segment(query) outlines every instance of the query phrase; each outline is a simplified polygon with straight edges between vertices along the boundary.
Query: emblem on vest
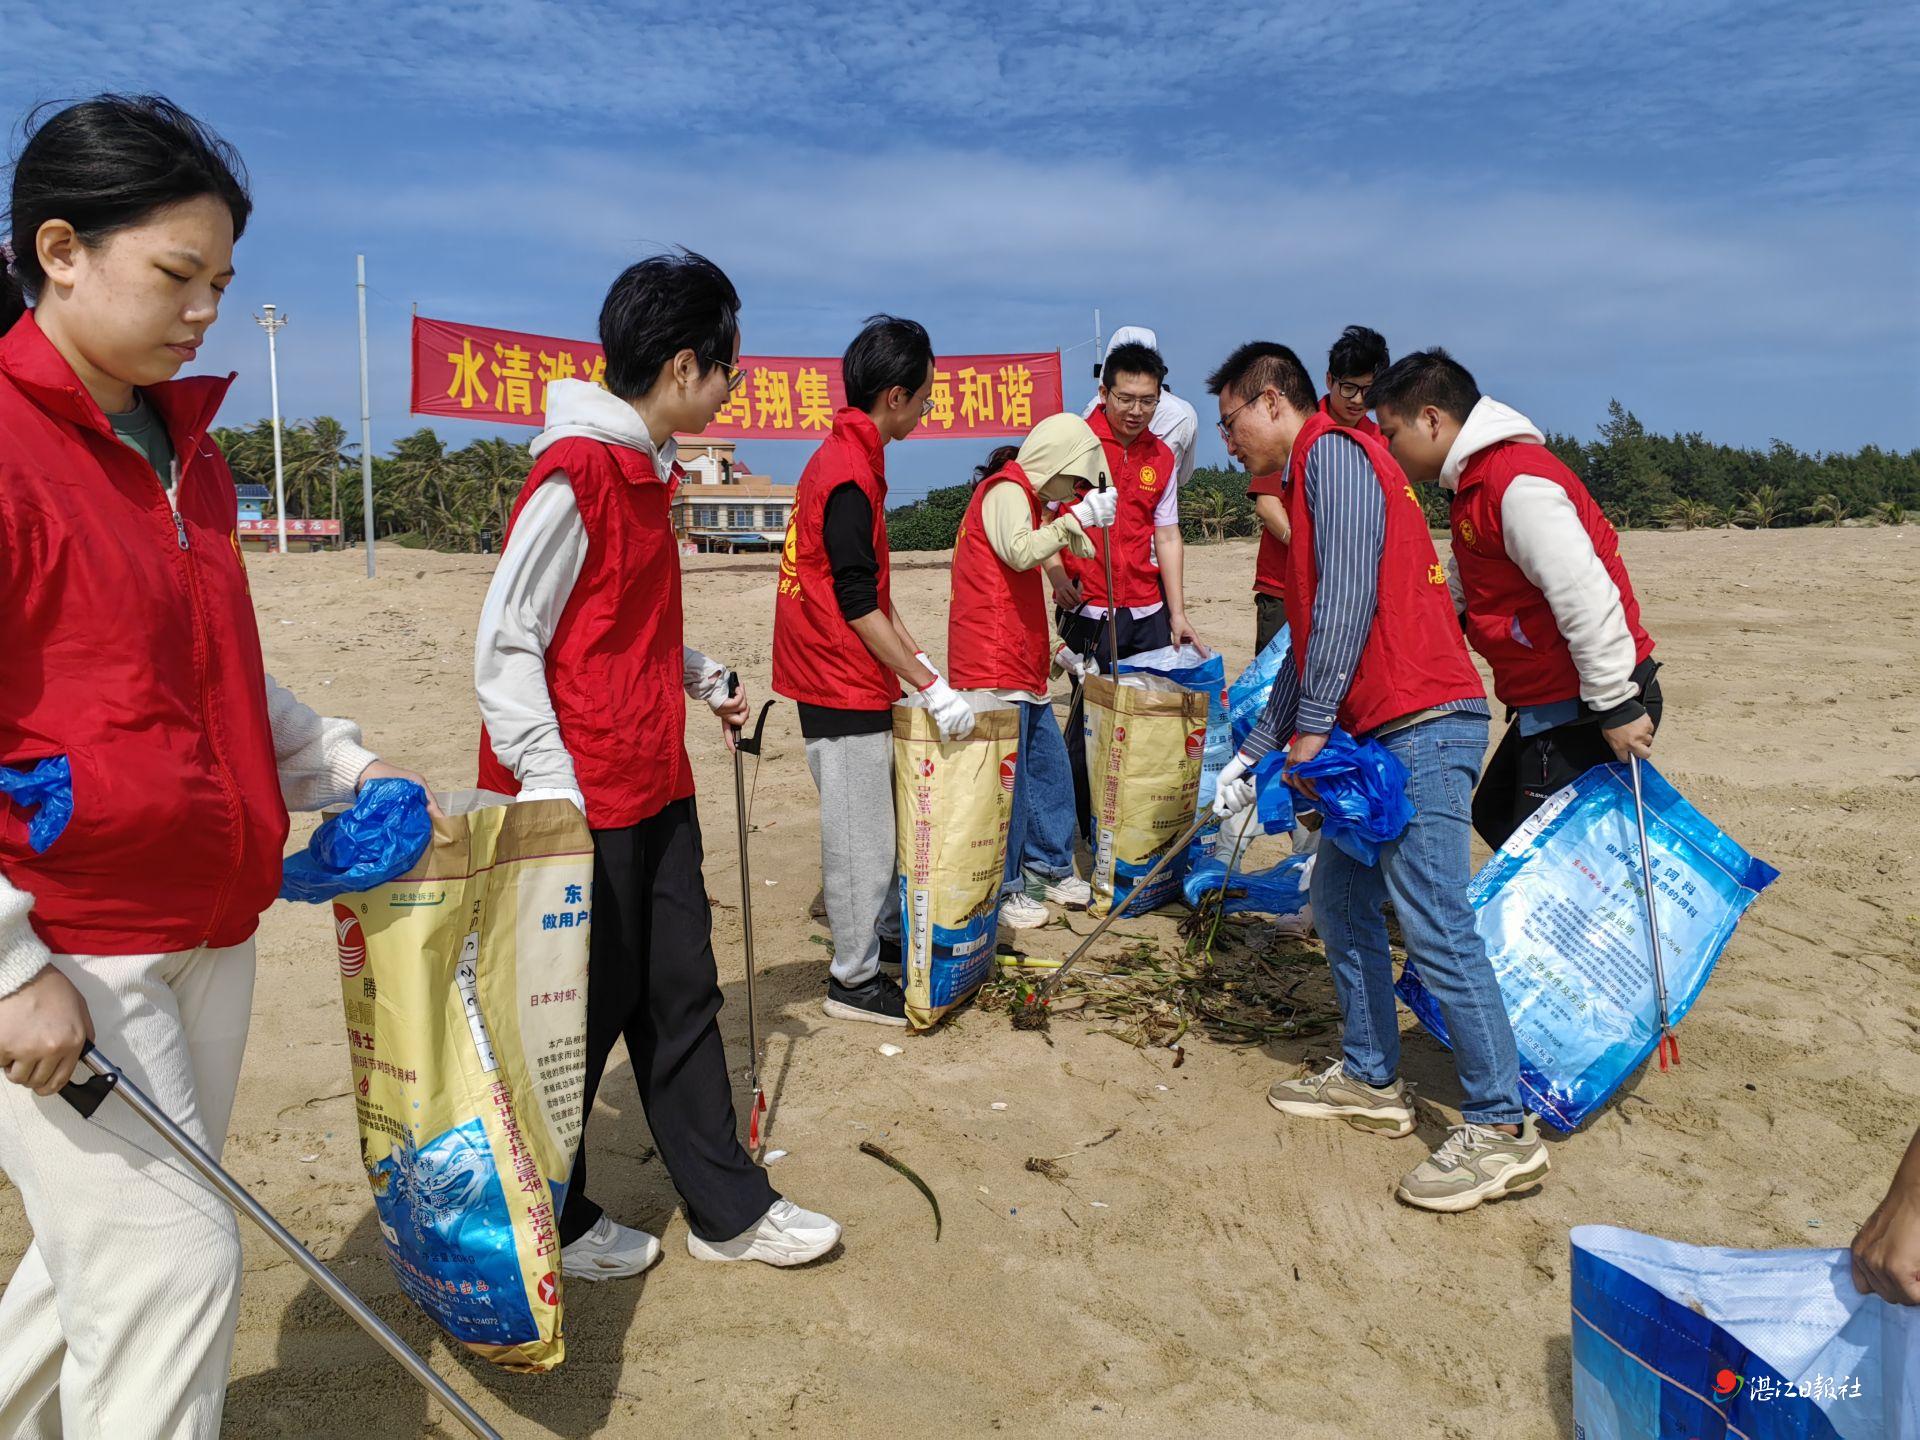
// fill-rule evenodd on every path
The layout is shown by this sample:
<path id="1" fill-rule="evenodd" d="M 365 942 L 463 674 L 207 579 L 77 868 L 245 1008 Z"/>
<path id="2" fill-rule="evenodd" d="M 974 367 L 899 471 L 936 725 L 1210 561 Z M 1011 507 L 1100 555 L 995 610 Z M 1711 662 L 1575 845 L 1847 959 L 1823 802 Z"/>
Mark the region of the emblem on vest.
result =
<path id="1" fill-rule="evenodd" d="M 1463 544 L 1470 548 L 1477 548 L 1477 533 L 1471 519 L 1462 519 L 1457 527 L 1457 532 Z"/>
<path id="2" fill-rule="evenodd" d="M 1151 465 L 1142 465 L 1138 473 L 1139 482 L 1143 488 L 1151 489 L 1156 486 L 1159 478 L 1156 469 Z"/>
<path id="3" fill-rule="evenodd" d="M 797 570 L 797 551 L 796 520 L 790 520 L 785 536 L 780 565 L 780 576 L 777 589 L 779 594 L 803 598 Z"/>

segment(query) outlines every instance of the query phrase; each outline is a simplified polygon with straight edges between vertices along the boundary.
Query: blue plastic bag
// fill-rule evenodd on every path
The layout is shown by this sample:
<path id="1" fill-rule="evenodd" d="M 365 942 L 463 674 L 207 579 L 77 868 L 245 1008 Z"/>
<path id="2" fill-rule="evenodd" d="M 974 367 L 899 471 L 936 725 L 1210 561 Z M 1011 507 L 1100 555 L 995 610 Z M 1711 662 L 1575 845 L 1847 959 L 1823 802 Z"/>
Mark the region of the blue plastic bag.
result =
<path id="1" fill-rule="evenodd" d="M 1856 1292 L 1846 1250 L 1746 1251 L 1683 1245 L 1612 1227 L 1580 1226 L 1571 1231 L 1573 1433 L 1587 1440 L 1659 1440 L 1682 1436 L 1710 1440 L 1897 1440 L 1920 1435 L 1920 1311 Z"/>
<path id="2" fill-rule="evenodd" d="M 1550 798 L 1476 874 L 1468 893 L 1513 1026 L 1519 1054 L 1521 1088 L 1529 1109 L 1561 1131 L 1571 1131 L 1591 1116 L 1652 1053 L 1659 1037 L 1631 781 L 1625 766 L 1610 764 L 1590 770 Z M 1677 1025 L 1692 1008 L 1743 912 L 1779 872 L 1753 857 L 1692 806 L 1646 761 L 1641 764 L 1649 843 L 1656 868 L 1657 907 L 1671 1024 Z M 1397 986 L 1400 996 L 1429 1031 L 1447 1044 L 1445 1021 L 1410 959 Z"/>
<path id="3" fill-rule="evenodd" d="M 36 854 L 44 853 L 63 832 L 72 817 L 73 805 L 70 762 L 65 754 L 39 759 L 30 771 L 0 766 L 0 791 L 22 808 L 39 807 L 29 824 L 28 844 Z"/>
<path id="4" fill-rule="evenodd" d="M 1407 793 L 1408 773 L 1398 758 L 1376 740 L 1357 742 L 1343 729 L 1334 728 L 1320 754 L 1293 769 L 1290 773 L 1314 780 L 1320 802 L 1315 806 L 1323 816 L 1322 835 L 1358 862 L 1371 866 L 1377 863 L 1379 848 L 1403 835 L 1415 812 Z M 1288 758 L 1285 750 L 1271 751 L 1255 768 L 1260 818 L 1266 825 L 1270 810 L 1277 820 L 1283 808 L 1311 802 L 1291 798 L 1297 794 L 1278 774 Z"/>
<path id="5" fill-rule="evenodd" d="M 432 823 L 425 792 L 413 781 L 385 777 L 368 782 L 349 811 L 328 818 L 311 836 L 306 850 L 285 860 L 279 898 L 317 904 L 330 901 L 340 894 L 369 890 L 411 870 L 432 841 Z"/>
<path id="6" fill-rule="evenodd" d="M 1231 739 L 1228 758 L 1239 750 L 1258 721 L 1267 704 L 1291 644 L 1289 627 L 1283 625 L 1279 632 L 1228 687 L 1227 713 Z M 1255 811 L 1262 833 L 1273 834 L 1294 829 L 1295 806 L 1286 802 L 1293 792 L 1286 791 Z M 1270 790 L 1286 790 L 1277 777 L 1263 781 L 1258 770 L 1254 774 L 1257 793 L 1263 796 Z"/>
<path id="7" fill-rule="evenodd" d="M 1254 913 L 1278 917 L 1296 917 L 1309 903 L 1307 881 L 1312 855 L 1296 853 L 1261 871 L 1234 870 L 1223 907 L 1223 914 Z M 1218 895 L 1226 878 L 1226 862 L 1211 856 L 1194 862 L 1183 881 L 1183 895 L 1191 908 Z"/>

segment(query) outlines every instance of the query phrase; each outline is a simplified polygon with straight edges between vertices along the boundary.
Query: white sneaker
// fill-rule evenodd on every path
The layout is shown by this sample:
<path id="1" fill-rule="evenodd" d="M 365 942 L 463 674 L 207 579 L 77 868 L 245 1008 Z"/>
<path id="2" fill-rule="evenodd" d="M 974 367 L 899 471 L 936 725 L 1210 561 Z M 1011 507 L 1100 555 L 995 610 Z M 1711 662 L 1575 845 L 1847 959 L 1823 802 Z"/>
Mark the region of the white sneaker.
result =
<path id="1" fill-rule="evenodd" d="M 1003 896 L 999 912 L 1000 923 L 1016 930 L 1036 928 L 1047 924 L 1051 917 L 1046 905 L 1025 894 L 1016 892 Z"/>
<path id="2" fill-rule="evenodd" d="M 563 1277 L 593 1282 L 630 1277 L 644 1272 L 661 1258 L 662 1248 L 657 1238 L 641 1230 L 617 1224 L 603 1213 L 591 1229 L 561 1250 L 561 1265 Z"/>
<path id="3" fill-rule="evenodd" d="M 756 1225 L 731 1240 L 711 1243 L 689 1232 L 687 1239 L 688 1252 L 693 1258 L 705 1261 L 758 1260 L 777 1267 L 797 1266 L 816 1260 L 830 1251 L 839 1242 L 843 1228 L 829 1217 L 804 1210 L 784 1198 L 777 1200 Z"/>
<path id="4" fill-rule="evenodd" d="M 1085 908 L 1092 903 L 1093 895 L 1089 882 L 1073 875 L 1058 878 L 1045 876 L 1022 870 L 1028 896 L 1035 899 L 1074 908 Z"/>

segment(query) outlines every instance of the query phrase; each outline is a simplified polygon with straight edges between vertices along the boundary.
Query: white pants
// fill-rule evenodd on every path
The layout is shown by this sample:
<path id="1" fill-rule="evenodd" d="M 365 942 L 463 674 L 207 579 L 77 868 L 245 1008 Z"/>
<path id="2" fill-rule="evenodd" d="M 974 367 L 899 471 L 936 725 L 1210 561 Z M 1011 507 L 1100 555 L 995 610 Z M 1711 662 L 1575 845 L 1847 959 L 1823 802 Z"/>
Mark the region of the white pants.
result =
<path id="1" fill-rule="evenodd" d="M 218 1436 L 238 1311 L 242 1256 L 235 1214 L 128 1106 L 111 1096 L 86 1120 L 57 1096 L 43 1098 L 0 1077 L 0 1166 L 20 1193 L 34 1237 L 0 1299 L 0 1436 L 66 1437 L 70 1440 L 138 1440 Z M 160 955 L 54 958 L 88 1005 L 99 1049 L 216 1158 L 224 1145 L 249 1023 L 255 963 L 251 940 L 238 947 Z"/>

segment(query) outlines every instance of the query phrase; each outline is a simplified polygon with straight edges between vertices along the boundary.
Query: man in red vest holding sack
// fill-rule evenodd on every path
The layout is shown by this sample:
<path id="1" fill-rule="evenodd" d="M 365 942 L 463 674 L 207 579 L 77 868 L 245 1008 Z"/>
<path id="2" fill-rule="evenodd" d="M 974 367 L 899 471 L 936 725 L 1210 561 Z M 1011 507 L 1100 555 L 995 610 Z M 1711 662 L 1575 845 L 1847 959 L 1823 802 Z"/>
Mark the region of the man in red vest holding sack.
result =
<path id="1" fill-rule="evenodd" d="M 1285 600 L 1292 645 L 1261 719 L 1219 779 L 1216 811 L 1231 816 L 1253 802 L 1252 765 L 1290 739 L 1288 768 L 1317 756 L 1336 722 L 1359 741 L 1375 740 L 1404 765 L 1415 816 L 1370 866 L 1331 844 L 1320 845 L 1311 886 L 1315 923 L 1325 943 L 1344 1022 L 1343 1052 L 1323 1071 L 1273 1085 L 1268 1101 L 1284 1114 L 1347 1122 L 1390 1138 L 1413 1133 L 1412 1101 L 1399 1075 L 1399 1034 L 1383 902 L 1392 900 L 1411 958 L 1440 980 L 1434 989 L 1454 1042 L 1464 1121 L 1432 1155 L 1400 1180 L 1397 1195 L 1422 1209 L 1456 1212 L 1539 1183 L 1550 1165 L 1533 1118 L 1522 1111 L 1513 1031 L 1466 896 L 1471 867 L 1468 801 L 1485 750 L 1488 718 L 1482 687 L 1460 636 L 1421 506 L 1383 441 L 1335 422 L 1317 409 L 1312 382 L 1294 351 L 1259 341 L 1236 350 L 1210 379 L 1228 449 L 1255 474 L 1283 471 L 1290 526 Z M 1311 781 L 1288 781 L 1312 798 Z"/>
<path id="2" fill-rule="evenodd" d="M 611 286 L 599 319 L 607 389 L 578 380 L 553 381 L 546 390 L 546 427 L 531 446 L 535 464 L 519 498 L 477 631 L 476 690 L 483 721 L 479 785 L 524 799 L 564 798 L 582 809 L 595 841 L 583 1111 L 589 1114 L 614 1040 L 624 1038 L 648 1126 L 685 1209 L 693 1258 L 795 1266 L 828 1253 L 842 1227 L 781 1197 L 741 1145 L 718 1017 L 721 1008 L 693 776 L 684 738 L 687 696 L 701 699 L 722 720 L 729 743 L 750 710 L 744 690 L 730 695 L 728 667 L 684 646 L 678 542 L 669 515 L 680 473 L 673 436 L 703 431 L 740 381 L 738 295 L 725 274 L 705 258 L 681 251 L 633 264 Z M 640 1274 L 660 1257 L 656 1238 L 612 1220 L 587 1194 L 587 1138 L 583 1135 L 559 1224 L 565 1278 L 594 1281 Z"/>
<path id="3" fill-rule="evenodd" d="M 1261 526 L 1254 587 L 1256 612 L 1256 654 L 1263 652 L 1285 623 L 1284 592 L 1289 523 L 1285 511 L 1284 472 L 1250 478 L 1247 492 Z M 1367 392 L 1377 373 L 1388 367 L 1389 353 L 1383 336 L 1366 326 L 1349 325 L 1330 349 L 1325 377 L 1326 390 L 1317 410 L 1337 424 L 1377 438 L 1382 432 L 1368 414 Z"/>
<path id="4" fill-rule="evenodd" d="M 1452 585 L 1468 641 L 1492 668 L 1496 696 L 1513 711 L 1511 724 L 1489 763 L 1472 808 L 1475 829 L 1496 849 L 1552 794 L 1595 765 L 1649 755 L 1663 706 L 1652 639 L 1645 630 L 1613 527 L 1578 477 L 1544 445 L 1542 435 L 1528 418 L 1480 393 L 1471 374 L 1442 349 L 1409 355 L 1377 377 L 1371 396 L 1393 454 L 1415 482 L 1437 482 L 1451 494 Z"/>
<path id="5" fill-rule="evenodd" d="M 1106 469 L 1101 442 L 1085 420 L 1063 413 L 1042 419 L 1012 458 L 979 480 L 959 530 L 953 558 L 947 658 L 952 682 L 961 688 L 986 690 L 1022 711 L 1000 919 L 1014 929 L 1034 928 L 1050 918 L 1045 901 L 1083 908 L 1092 901 L 1091 888 L 1073 872 L 1073 791 L 1066 746 L 1048 697 L 1049 681 L 1056 666 L 1077 676 L 1084 672 L 1081 657 L 1064 644 L 1056 653 L 1051 642 L 1042 565 L 1063 550 L 1082 559 L 1095 553 L 1087 532 L 1110 524 L 1118 499 L 1114 489 L 1097 487 Z M 1056 519 L 1045 519 L 1046 503 L 1072 502 Z M 1073 503 L 1076 484 L 1092 488 Z"/>
<path id="6" fill-rule="evenodd" d="M 973 729 L 973 713 L 909 633 L 891 603 L 883 447 L 910 435 L 929 410 L 935 359 L 926 329 L 913 321 L 881 314 L 871 318 L 842 358 L 846 403 L 799 480 L 777 587 L 773 648 L 773 688 L 797 702 L 808 762 L 821 802 L 822 887 L 834 946 L 824 1010 L 833 1018 L 905 1027 L 905 1002 L 898 982 L 880 969 L 901 964 L 893 805 L 891 708 L 905 684 L 919 692 L 944 738 L 962 738 Z"/>

